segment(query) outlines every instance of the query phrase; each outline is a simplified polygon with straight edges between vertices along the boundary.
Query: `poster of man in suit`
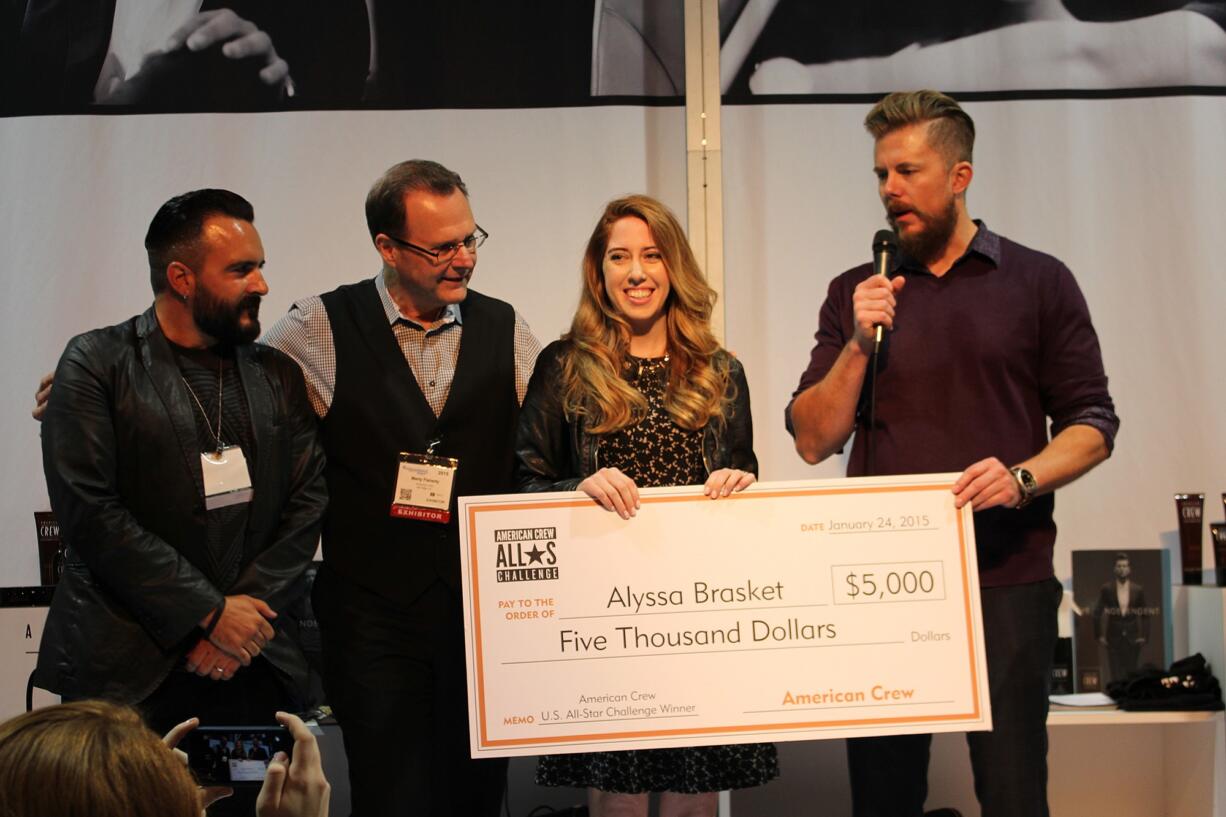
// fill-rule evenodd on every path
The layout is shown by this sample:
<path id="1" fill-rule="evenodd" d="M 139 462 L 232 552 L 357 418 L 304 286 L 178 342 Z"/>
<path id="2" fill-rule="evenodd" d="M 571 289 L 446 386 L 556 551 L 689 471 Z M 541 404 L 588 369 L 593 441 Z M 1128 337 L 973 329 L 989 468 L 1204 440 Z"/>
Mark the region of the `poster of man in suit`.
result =
<path id="1" fill-rule="evenodd" d="M 1145 665 L 1165 666 L 1170 662 L 1166 652 L 1166 592 L 1167 580 L 1165 552 L 1158 550 L 1134 550 L 1130 551 L 1073 551 L 1073 571 L 1077 689 L 1084 692 L 1104 690 L 1111 681 L 1120 680 Z"/>

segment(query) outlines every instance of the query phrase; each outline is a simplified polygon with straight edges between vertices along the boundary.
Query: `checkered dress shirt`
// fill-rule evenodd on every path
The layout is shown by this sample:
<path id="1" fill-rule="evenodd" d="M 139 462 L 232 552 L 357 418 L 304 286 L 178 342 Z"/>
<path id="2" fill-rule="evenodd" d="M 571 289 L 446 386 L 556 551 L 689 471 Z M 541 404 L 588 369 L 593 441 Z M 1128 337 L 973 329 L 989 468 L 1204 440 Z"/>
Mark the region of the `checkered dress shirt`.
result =
<path id="1" fill-rule="evenodd" d="M 463 331 L 460 307 L 456 304 L 449 305 L 440 320 L 428 327 L 403 315 L 392 299 L 380 273 L 374 280 L 388 322 L 424 396 L 437 417 L 442 412 L 454 377 Z M 333 397 L 336 380 L 336 353 L 329 319 L 321 297 L 313 296 L 294 303 L 289 312 L 264 334 L 260 341 L 286 353 L 298 362 L 304 374 L 312 407 L 321 419 L 327 414 Z M 518 401 L 522 403 L 540 346 L 523 317 L 516 310 L 514 333 L 515 378 Z"/>

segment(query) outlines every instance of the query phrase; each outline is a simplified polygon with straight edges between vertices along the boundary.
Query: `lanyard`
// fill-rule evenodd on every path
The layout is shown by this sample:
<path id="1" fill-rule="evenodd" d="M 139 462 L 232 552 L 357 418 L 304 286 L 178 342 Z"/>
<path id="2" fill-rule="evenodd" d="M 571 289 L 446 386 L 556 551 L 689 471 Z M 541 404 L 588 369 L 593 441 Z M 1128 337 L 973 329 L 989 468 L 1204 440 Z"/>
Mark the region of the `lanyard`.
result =
<path id="1" fill-rule="evenodd" d="M 207 414 L 200 400 L 185 377 L 181 376 L 185 385 L 190 393 L 202 416 L 210 433 L 215 438 L 218 455 L 222 452 L 224 445 L 220 436 L 222 424 L 223 390 L 224 383 L 223 379 L 224 369 L 223 362 L 219 360 L 218 387 L 218 419 L 216 432 L 214 431 Z"/>

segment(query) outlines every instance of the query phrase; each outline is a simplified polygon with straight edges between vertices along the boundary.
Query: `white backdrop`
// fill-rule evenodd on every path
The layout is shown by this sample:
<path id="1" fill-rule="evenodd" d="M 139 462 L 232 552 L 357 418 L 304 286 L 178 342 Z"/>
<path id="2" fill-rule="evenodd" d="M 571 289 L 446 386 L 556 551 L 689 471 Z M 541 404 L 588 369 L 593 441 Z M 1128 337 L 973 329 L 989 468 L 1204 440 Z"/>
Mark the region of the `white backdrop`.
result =
<path id="1" fill-rule="evenodd" d="M 627 192 L 648 192 L 685 214 L 684 124 L 682 108 L 605 107 L 506 111 L 353 112 L 25 118 L 0 120 L 0 271 L 6 287 L 0 306 L 0 347 L 9 351 L 0 381 L 0 532 L 0 586 L 24 586 L 39 581 L 32 511 L 47 509 L 37 425 L 29 416 L 37 377 L 53 368 L 68 339 L 81 331 L 122 321 L 152 303 L 142 239 L 154 212 L 168 197 L 197 187 L 216 186 L 237 190 L 252 202 L 268 259 L 267 276 L 271 291 L 260 311 L 265 327 L 281 316 L 293 300 L 377 273 L 379 263 L 366 229 L 363 204 L 370 183 L 392 163 L 409 158 L 432 158 L 461 173 L 469 187 L 475 218 L 492 236 L 481 251 L 473 287 L 515 304 L 542 340 L 555 339 L 568 325 L 579 295 L 579 258 L 606 200 Z"/>

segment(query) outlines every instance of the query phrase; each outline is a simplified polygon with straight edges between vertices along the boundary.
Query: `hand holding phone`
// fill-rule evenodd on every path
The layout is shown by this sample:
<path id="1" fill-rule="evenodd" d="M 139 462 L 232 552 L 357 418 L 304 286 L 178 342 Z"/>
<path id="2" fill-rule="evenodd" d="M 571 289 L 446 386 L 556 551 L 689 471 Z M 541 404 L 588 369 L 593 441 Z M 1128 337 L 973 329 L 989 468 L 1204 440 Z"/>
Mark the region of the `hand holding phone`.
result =
<path id="1" fill-rule="evenodd" d="M 172 728 L 162 739 L 163 743 L 180 759 L 184 766 L 189 766 L 189 758 L 185 751 L 178 748 L 178 743 L 188 734 L 199 726 L 199 718 L 192 717 Z M 206 786 L 200 788 L 201 807 L 206 809 L 215 802 L 230 796 L 234 793 L 232 788 L 225 786 Z"/>
<path id="2" fill-rule="evenodd" d="M 297 716 L 279 711 L 275 716 L 293 738 L 293 760 L 284 753 L 276 754 L 268 766 L 266 778 L 257 799 L 256 810 L 258 817 L 327 817 L 330 803 L 330 785 L 323 773 L 320 753 L 314 736 Z"/>

